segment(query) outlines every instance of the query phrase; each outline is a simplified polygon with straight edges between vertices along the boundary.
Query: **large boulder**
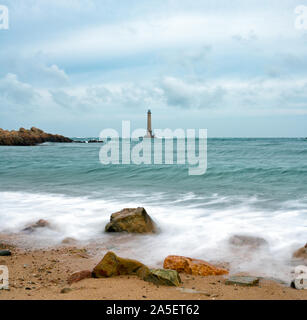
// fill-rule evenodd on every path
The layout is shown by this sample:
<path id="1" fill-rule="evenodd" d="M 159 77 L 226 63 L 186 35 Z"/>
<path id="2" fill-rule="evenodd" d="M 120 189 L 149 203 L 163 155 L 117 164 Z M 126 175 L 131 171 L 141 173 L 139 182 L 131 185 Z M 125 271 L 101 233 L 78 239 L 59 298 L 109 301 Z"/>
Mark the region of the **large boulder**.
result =
<path id="1" fill-rule="evenodd" d="M 243 235 L 232 235 L 234 236 L 230 237 L 229 242 L 232 246 L 239 247 L 259 248 L 263 246 L 269 245 L 265 239 L 259 237 Z"/>
<path id="2" fill-rule="evenodd" d="M 160 269 L 149 269 L 148 267 L 144 266 L 137 271 L 137 275 L 144 281 L 153 283 L 156 285 L 175 286 L 179 286 L 181 282 L 180 276 L 179 276 L 178 272 L 174 270 Z"/>
<path id="3" fill-rule="evenodd" d="M 138 208 L 127 208 L 115 213 L 111 214 L 110 222 L 106 225 L 105 230 L 107 232 L 121 232 L 125 231 L 131 233 L 152 233 L 156 231 L 155 225 L 153 221 L 147 213 L 145 209 L 140 207 Z"/>
<path id="4" fill-rule="evenodd" d="M 135 260 L 122 258 L 117 256 L 116 254 L 110 251 L 103 258 L 98 265 L 94 268 L 92 273 L 93 277 L 98 278 L 109 277 L 121 275 L 131 275 L 136 274 L 138 270 L 145 265 L 140 262 Z"/>
<path id="5" fill-rule="evenodd" d="M 303 247 L 299 249 L 293 253 L 293 257 L 298 259 L 307 260 L 307 242 L 306 245 Z"/>
<path id="6" fill-rule="evenodd" d="M 163 267 L 166 269 L 170 269 L 178 271 L 180 273 L 185 273 L 195 275 L 207 276 L 214 275 L 224 275 L 229 273 L 228 270 L 214 266 L 205 261 L 181 256 L 176 256 L 172 255 L 165 258 Z"/>

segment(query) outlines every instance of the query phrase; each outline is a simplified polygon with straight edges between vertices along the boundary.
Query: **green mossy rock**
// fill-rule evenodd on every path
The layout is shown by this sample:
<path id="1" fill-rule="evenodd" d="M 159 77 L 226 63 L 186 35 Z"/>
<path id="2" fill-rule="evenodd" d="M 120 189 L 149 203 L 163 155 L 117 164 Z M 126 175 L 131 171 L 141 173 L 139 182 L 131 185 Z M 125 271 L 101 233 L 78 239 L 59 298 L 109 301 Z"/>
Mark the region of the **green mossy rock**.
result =
<path id="1" fill-rule="evenodd" d="M 150 269 L 147 267 L 143 267 L 138 270 L 137 275 L 143 280 L 149 282 L 151 282 L 157 285 L 174 286 L 179 286 L 181 282 L 180 276 L 179 276 L 178 272 L 174 270 L 162 269 Z"/>
<path id="2" fill-rule="evenodd" d="M 92 273 L 93 277 L 99 278 L 116 276 L 121 275 L 132 275 L 137 273 L 138 269 L 139 269 L 145 266 L 142 263 L 136 260 L 122 258 L 117 256 L 116 254 L 110 251 L 106 254 L 98 265 L 94 268 Z"/>

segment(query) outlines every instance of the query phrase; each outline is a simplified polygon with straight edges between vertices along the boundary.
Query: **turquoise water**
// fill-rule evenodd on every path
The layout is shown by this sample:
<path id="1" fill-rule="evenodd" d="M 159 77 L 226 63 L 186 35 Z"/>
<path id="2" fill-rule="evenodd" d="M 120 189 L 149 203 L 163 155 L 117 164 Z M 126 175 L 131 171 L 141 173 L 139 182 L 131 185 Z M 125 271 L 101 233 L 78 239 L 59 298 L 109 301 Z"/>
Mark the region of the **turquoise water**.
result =
<path id="1" fill-rule="evenodd" d="M 110 240 L 102 231 L 112 212 L 129 206 L 144 206 L 160 226 L 162 232 L 155 237 L 145 236 L 133 250 L 137 256 L 145 248 L 152 251 L 142 259 L 155 264 L 164 255 L 172 253 L 192 255 L 202 258 L 221 259 L 231 260 L 231 255 L 224 245 L 232 234 L 242 233 L 264 237 L 270 244 L 270 251 L 262 257 L 261 265 L 280 265 L 280 260 L 287 261 L 292 249 L 307 242 L 307 140 L 301 139 L 208 139 L 208 168 L 206 174 L 199 176 L 188 176 L 188 165 L 102 165 L 99 161 L 100 144 L 48 144 L 32 147 L 0 147 L 0 232 L 16 232 L 27 223 L 39 218 L 46 218 L 54 222 L 59 228 L 55 231 L 40 234 L 42 241 L 58 242 L 66 236 L 72 236 L 85 241 L 93 239 Z M 257 264 L 252 258 L 253 264 L 245 260 L 245 268 L 252 268 Z M 267 272 L 271 275 L 280 268 L 272 268 Z M 234 268 L 238 267 L 233 258 Z M 161 247 L 161 242 L 169 245 Z"/>
<path id="2" fill-rule="evenodd" d="M 176 200 L 180 194 L 192 193 L 196 196 L 207 197 L 217 194 L 223 197 L 233 197 L 234 201 L 239 201 L 236 197 L 257 197 L 260 201 L 258 205 L 270 208 L 282 207 L 283 202 L 291 200 L 304 200 L 307 195 L 307 140 L 299 139 L 209 139 L 208 146 L 208 169 L 204 176 L 188 176 L 188 165 L 102 165 L 99 161 L 100 144 L 49 144 L 33 147 L 0 147 L 0 174 L 1 180 L 0 191 L 19 191 L 57 193 L 71 195 L 84 195 L 108 198 L 114 198 L 117 193 L 133 193 L 143 192 L 149 195 L 156 193 L 165 193 L 166 200 Z"/>

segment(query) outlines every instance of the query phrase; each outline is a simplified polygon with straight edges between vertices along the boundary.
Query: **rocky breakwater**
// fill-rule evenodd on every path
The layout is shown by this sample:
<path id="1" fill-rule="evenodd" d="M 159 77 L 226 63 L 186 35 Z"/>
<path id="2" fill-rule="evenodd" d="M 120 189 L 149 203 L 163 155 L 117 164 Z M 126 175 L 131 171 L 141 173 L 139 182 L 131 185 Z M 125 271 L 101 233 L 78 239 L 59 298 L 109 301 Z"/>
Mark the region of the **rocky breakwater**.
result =
<path id="1" fill-rule="evenodd" d="M 74 141 L 70 139 L 61 135 L 56 134 L 52 134 L 46 133 L 42 130 L 32 127 L 29 131 L 21 127 L 18 132 L 14 130 L 10 131 L 0 129 L 0 145 L 5 146 L 33 146 L 47 142 L 70 143 Z"/>

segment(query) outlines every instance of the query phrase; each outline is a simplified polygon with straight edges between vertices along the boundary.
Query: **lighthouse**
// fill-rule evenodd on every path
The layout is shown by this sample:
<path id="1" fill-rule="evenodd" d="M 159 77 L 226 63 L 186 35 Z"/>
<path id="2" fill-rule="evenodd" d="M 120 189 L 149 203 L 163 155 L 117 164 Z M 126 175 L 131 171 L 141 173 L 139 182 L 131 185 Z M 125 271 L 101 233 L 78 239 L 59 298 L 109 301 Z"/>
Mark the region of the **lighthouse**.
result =
<path id="1" fill-rule="evenodd" d="M 149 138 L 154 138 L 154 135 L 152 133 L 152 129 L 151 116 L 151 112 L 152 111 L 148 110 L 147 115 L 147 135 L 144 137 Z"/>

